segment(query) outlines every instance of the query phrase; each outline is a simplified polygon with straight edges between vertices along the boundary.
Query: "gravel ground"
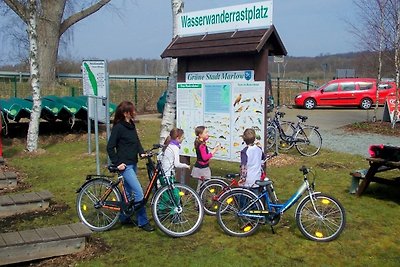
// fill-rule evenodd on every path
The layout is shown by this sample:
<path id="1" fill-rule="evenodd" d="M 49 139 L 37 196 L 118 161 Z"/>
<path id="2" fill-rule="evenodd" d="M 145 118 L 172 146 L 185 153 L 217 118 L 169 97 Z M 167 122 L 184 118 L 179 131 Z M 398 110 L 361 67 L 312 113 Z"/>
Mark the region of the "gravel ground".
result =
<path id="1" fill-rule="evenodd" d="M 351 133 L 338 129 L 329 130 L 325 130 L 319 129 L 323 140 L 322 143 L 322 147 L 335 151 L 365 156 L 369 156 L 368 151 L 369 146 L 373 144 L 382 144 L 396 146 L 400 146 L 400 138 L 375 134 L 357 133 Z"/>

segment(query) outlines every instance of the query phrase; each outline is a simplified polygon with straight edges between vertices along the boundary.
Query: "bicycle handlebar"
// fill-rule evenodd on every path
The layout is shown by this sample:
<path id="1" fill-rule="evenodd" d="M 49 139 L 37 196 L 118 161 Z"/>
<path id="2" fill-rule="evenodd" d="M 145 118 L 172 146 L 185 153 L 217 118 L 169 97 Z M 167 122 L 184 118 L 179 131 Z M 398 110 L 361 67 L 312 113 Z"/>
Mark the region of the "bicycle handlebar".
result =
<path id="1" fill-rule="evenodd" d="M 145 151 L 145 156 L 140 157 L 143 158 L 149 158 L 154 157 L 152 156 L 159 154 L 153 150 L 157 150 L 164 147 L 164 145 L 158 144 L 153 144 L 153 148 L 150 149 Z"/>
<path id="2" fill-rule="evenodd" d="M 309 173 L 310 171 L 310 169 L 303 165 L 299 170 L 299 171 L 303 172 L 303 175 L 305 175 Z"/>

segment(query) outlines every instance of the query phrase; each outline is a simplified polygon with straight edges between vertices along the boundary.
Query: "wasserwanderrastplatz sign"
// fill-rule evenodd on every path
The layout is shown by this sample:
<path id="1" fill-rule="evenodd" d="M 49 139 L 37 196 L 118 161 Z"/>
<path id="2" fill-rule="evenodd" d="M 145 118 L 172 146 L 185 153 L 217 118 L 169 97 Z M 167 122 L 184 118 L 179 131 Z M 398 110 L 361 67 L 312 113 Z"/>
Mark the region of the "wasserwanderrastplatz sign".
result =
<path id="1" fill-rule="evenodd" d="M 231 31 L 261 28 L 269 28 L 272 24 L 273 0 L 260 2 L 219 8 L 178 14 L 178 35 L 180 36 Z"/>
<path id="2" fill-rule="evenodd" d="M 254 81 L 254 71 L 252 70 L 242 70 L 240 71 L 225 71 L 203 72 L 187 72 L 186 75 L 186 82 L 190 82 L 221 81 Z"/>

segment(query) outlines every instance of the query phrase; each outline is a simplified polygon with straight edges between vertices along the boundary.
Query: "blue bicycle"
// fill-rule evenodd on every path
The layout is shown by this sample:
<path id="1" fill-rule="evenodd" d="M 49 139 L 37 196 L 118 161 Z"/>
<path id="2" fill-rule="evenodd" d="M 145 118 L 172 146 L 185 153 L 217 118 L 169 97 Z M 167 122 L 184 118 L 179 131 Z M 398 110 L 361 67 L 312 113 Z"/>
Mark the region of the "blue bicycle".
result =
<path id="1" fill-rule="evenodd" d="M 217 220 L 224 232 L 232 236 L 244 237 L 253 234 L 261 224 L 269 224 L 274 234 L 273 226 L 277 224 L 280 220 L 281 215 L 300 200 L 301 196 L 307 191 L 307 195 L 301 200 L 296 209 L 295 214 L 297 225 L 304 236 L 312 241 L 327 242 L 336 239 L 344 229 L 346 220 L 345 210 L 340 202 L 334 198 L 323 193 L 314 191 L 315 183 L 315 173 L 313 172 L 313 181 L 309 183 L 307 175 L 311 170 L 304 166 L 299 169 L 303 174 L 304 180 L 302 184 L 294 194 L 285 203 L 279 203 L 274 190 L 272 180 L 256 181 L 256 184 L 260 186 L 261 193 L 257 195 L 253 191 L 243 188 L 235 188 L 223 195 L 220 200 L 220 203 L 217 209 Z"/>

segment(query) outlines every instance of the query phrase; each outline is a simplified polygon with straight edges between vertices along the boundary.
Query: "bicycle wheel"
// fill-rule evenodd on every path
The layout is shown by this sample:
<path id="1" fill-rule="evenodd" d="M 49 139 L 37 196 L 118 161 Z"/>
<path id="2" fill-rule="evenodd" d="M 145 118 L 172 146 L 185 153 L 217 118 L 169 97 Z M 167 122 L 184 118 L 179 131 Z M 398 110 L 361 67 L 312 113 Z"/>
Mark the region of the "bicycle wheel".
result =
<path id="1" fill-rule="evenodd" d="M 294 134 L 295 128 L 293 125 L 293 123 L 285 121 L 281 121 L 283 122 L 280 122 L 280 126 L 288 139 L 291 139 Z M 278 148 L 281 150 L 289 150 L 294 146 L 294 142 L 290 142 L 281 138 L 279 138 Z"/>
<path id="2" fill-rule="evenodd" d="M 120 212 L 114 209 L 104 207 L 104 201 L 107 200 L 115 202 L 120 202 L 122 198 L 119 189 L 113 188 L 106 199 L 102 199 L 105 195 L 106 191 L 110 190 L 111 186 L 110 181 L 105 179 L 95 179 L 88 182 L 80 191 L 77 196 L 76 203 L 77 213 L 81 221 L 93 231 L 105 231 L 111 228 L 118 221 Z"/>
<path id="3" fill-rule="evenodd" d="M 334 198 L 324 194 L 320 193 L 312 196 L 312 199 L 309 197 L 304 198 L 297 207 L 295 216 L 297 224 L 302 234 L 307 238 L 314 241 L 325 242 L 331 241 L 337 238 L 343 230 L 345 226 L 346 218 L 345 211 L 341 203 Z"/>
<path id="4" fill-rule="evenodd" d="M 267 129 L 267 133 L 266 148 L 267 150 L 274 149 L 274 147 L 276 143 L 276 131 L 275 127 L 271 126 L 267 126 L 266 131 Z"/>
<path id="5" fill-rule="evenodd" d="M 190 235 L 197 231 L 201 225 L 204 215 L 203 205 L 199 196 L 191 187 L 181 184 L 174 184 L 172 189 L 170 186 L 164 186 L 157 191 L 154 197 L 152 207 L 152 214 L 156 225 L 166 234 L 173 237 L 181 237 Z"/>
<path id="6" fill-rule="evenodd" d="M 218 223 L 225 233 L 232 236 L 241 237 L 245 237 L 254 233 L 258 228 L 263 219 L 259 217 L 256 217 L 256 214 L 251 214 L 250 211 L 259 211 L 264 209 L 261 200 L 256 200 L 255 194 L 246 189 L 237 189 L 223 195 L 220 200 L 220 204 L 217 210 L 217 219 Z"/>
<path id="7" fill-rule="evenodd" d="M 301 155 L 306 156 L 313 156 L 317 154 L 320 150 L 322 145 L 322 138 L 320 134 L 316 128 L 311 126 L 304 126 L 303 129 L 298 132 L 295 137 L 296 143 L 296 148 Z"/>
<path id="8" fill-rule="evenodd" d="M 220 197 L 221 193 L 223 193 L 225 188 L 229 186 L 225 181 L 217 179 L 211 179 L 204 183 L 204 186 L 202 186 L 199 194 L 203 204 L 205 213 L 208 215 L 212 215 L 212 216 L 216 215 L 216 211 L 218 207 L 218 198 Z"/>

